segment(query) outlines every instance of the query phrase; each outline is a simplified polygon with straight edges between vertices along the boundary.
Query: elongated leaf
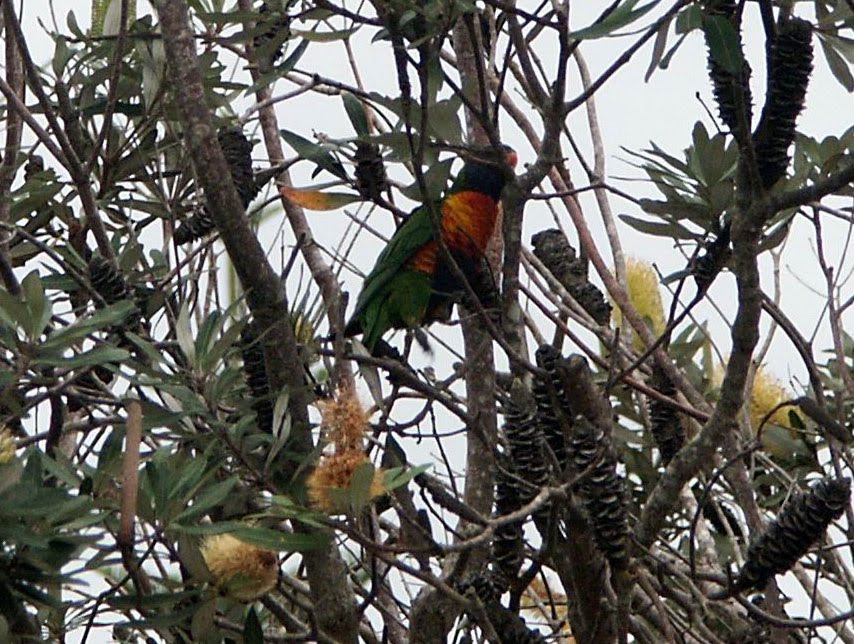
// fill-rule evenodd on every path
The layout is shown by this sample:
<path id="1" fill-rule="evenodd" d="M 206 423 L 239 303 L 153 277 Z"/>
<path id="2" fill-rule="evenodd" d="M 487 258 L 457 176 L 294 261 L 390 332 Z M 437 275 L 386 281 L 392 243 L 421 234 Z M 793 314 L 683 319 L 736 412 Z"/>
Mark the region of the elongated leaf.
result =
<path id="1" fill-rule="evenodd" d="M 830 69 L 833 75 L 836 79 L 849 93 L 854 91 L 854 77 L 848 64 L 841 54 L 826 40 L 821 37 L 820 41 L 823 53 Z"/>
<path id="2" fill-rule="evenodd" d="M 250 607 L 247 613 L 244 623 L 244 627 L 243 638 L 244 644 L 264 644 L 264 639 L 262 627 L 259 619 L 253 607 Z"/>
<path id="3" fill-rule="evenodd" d="M 238 481 L 233 477 L 217 483 L 207 488 L 193 500 L 192 505 L 175 517 L 175 521 L 187 521 L 193 519 L 202 515 L 225 499 L 231 492 Z"/>
<path id="4" fill-rule="evenodd" d="M 675 222 L 652 222 L 636 218 L 629 215 L 621 214 L 620 219 L 637 230 L 644 233 L 656 236 L 677 238 L 678 239 L 695 239 L 696 236 L 679 224 Z"/>
<path id="5" fill-rule="evenodd" d="M 317 190 L 305 189 L 297 189 L 283 185 L 280 189 L 281 193 L 294 203 L 308 210 L 323 211 L 334 210 L 361 200 L 360 196 L 355 194 L 335 192 L 325 192 Z"/>
<path id="6" fill-rule="evenodd" d="M 295 133 L 285 130 L 281 130 L 280 133 L 282 137 L 296 152 L 301 157 L 311 161 L 321 168 L 342 179 L 347 180 L 347 174 L 342 164 L 320 145 L 314 143 Z"/>
<path id="7" fill-rule="evenodd" d="M 667 39 L 672 18 L 661 25 L 657 32 L 649 65 L 643 81 L 648 82 L 657 67 L 661 61 L 667 43 Z"/>
<path id="8" fill-rule="evenodd" d="M 633 9 L 639 0 L 627 0 L 603 20 L 586 28 L 571 33 L 570 38 L 578 40 L 592 40 L 608 36 L 618 29 L 630 24 L 640 18 L 654 8 L 658 3 L 653 1 L 637 9 Z"/>
<path id="9" fill-rule="evenodd" d="M 325 547 L 332 535 L 293 533 L 257 527 L 249 527 L 244 525 L 233 532 L 234 536 L 245 542 L 261 547 L 279 551 L 304 551 Z"/>
<path id="10" fill-rule="evenodd" d="M 50 318 L 52 311 L 52 307 L 45 295 L 41 279 L 37 271 L 32 271 L 22 280 L 21 284 L 22 290 L 26 298 L 27 305 L 30 310 L 30 324 L 27 332 L 31 340 L 36 341 L 44 330 Z"/>
<path id="11" fill-rule="evenodd" d="M 716 15 L 714 16 L 705 16 L 703 22 L 703 28 L 709 48 L 712 60 L 732 75 L 737 76 L 741 74 L 743 59 L 738 33 L 730 20 L 725 17 Z"/>
<path id="12" fill-rule="evenodd" d="M 350 92 L 342 92 L 342 100 L 349 119 L 357 135 L 361 137 L 365 137 L 369 136 L 369 127 L 364 104 Z"/>
<path id="13" fill-rule="evenodd" d="M 60 367 L 68 369 L 75 369 L 83 367 L 96 366 L 104 363 L 113 362 L 119 363 L 130 359 L 130 354 L 127 350 L 116 347 L 101 345 L 89 351 L 73 356 L 68 357 L 52 355 L 37 355 L 33 363 L 40 366 L 47 366 Z"/>
<path id="14" fill-rule="evenodd" d="M 195 343 L 191 327 L 191 321 L 189 309 L 186 302 L 182 304 L 176 324 L 176 332 L 178 344 L 186 356 L 190 364 L 195 365 Z"/>
<path id="15" fill-rule="evenodd" d="M 300 37 L 308 41 L 317 42 L 333 42 L 347 39 L 355 33 L 356 29 L 336 30 L 325 32 L 300 30 L 292 29 L 293 35 Z"/>

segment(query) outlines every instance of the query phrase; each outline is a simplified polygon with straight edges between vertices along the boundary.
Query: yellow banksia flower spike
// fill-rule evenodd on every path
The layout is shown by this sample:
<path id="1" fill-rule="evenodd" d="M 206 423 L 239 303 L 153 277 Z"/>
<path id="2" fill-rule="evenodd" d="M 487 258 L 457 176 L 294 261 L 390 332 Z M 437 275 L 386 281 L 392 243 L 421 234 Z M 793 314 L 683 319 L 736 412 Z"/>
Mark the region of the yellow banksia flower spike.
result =
<path id="1" fill-rule="evenodd" d="M 266 594 L 275 587 L 278 577 L 279 566 L 276 552 L 255 546 L 226 533 L 207 537 L 201 547 L 203 557 L 213 579 L 213 584 L 226 595 L 240 602 L 250 602 Z"/>
<path id="2" fill-rule="evenodd" d="M 661 294 L 659 288 L 659 280 L 655 270 L 650 263 L 638 259 L 630 258 L 626 261 L 627 287 L 629 300 L 649 327 L 654 335 L 659 336 L 663 333 L 666 327 L 666 321 Z M 633 334 L 633 347 L 636 352 L 643 352 L 647 348 L 638 335 Z M 623 327 L 623 317 L 619 307 L 614 307 L 614 320 L 617 327 Z"/>

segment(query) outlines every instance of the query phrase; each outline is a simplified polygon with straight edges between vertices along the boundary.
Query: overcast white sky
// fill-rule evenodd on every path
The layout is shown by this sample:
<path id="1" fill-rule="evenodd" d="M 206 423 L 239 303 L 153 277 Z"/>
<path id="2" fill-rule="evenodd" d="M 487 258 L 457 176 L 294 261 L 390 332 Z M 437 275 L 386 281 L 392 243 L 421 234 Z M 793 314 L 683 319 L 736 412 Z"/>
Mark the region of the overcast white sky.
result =
<path id="1" fill-rule="evenodd" d="M 607 170 L 610 177 L 639 176 L 639 172 L 625 162 L 623 147 L 638 151 L 653 141 L 677 157 L 688 144 L 695 121 L 702 120 L 711 132 L 714 128 L 696 96 L 697 91 L 716 114 L 706 73 L 705 47 L 700 33 L 694 33 L 687 39 L 668 70 L 656 72 L 648 84 L 642 81 L 651 53 L 651 41 L 596 95 L 596 106 L 608 155 Z M 807 221 L 796 222 L 785 250 L 782 275 L 782 305 L 806 336 L 810 336 L 823 307 L 823 280 L 813 253 L 814 231 Z M 816 68 L 798 129 L 817 138 L 842 132 L 853 124 L 854 100 L 831 76 L 820 50 L 816 44 Z M 339 100 L 306 94 L 278 106 L 280 125 L 310 138 L 312 129 L 336 137 L 353 135 Z M 370 44 L 367 38 L 355 43 L 365 87 L 392 95 L 397 92 L 387 43 Z M 626 253 L 658 264 L 664 275 L 683 268 L 684 261 L 670 242 L 638 234 L 626 226 L 620 226 Z M 49 0 L 27 0 L 24 4 L 24 23 L 38 63 L 47 63 L 52 55 L 53 45 L 37 24 L 38 19 L 49 21 Z M 325 75 L 351 81 L 341 44 L 312 44 L 302 63 Z M 581 48 L 595 78 L 634 39 L 620 38 L 586 42 Z M 748 19 L 743 33 L 754 72 L 752 84 L 756 104 L 761 105 L 764 77 L 761 27 L 756 20 Z M 784 381 L 792 374 L 802 377 L 804 371 L 785 338 L 777 337 L 767 358 L 770 369 Z M 341 213 L 309 213 L 318 241 L 334 248 L 347 220 Z M 544 204 L 533 202 L 526 212 L 524 241 L 535 231 L 554 225 Z M 727 316 L 733 315 L 734 279 L 726 274 L 716 283 L 712 296 Z M 72 8 L 81 27 L 89 24 L 89 0 L 54 3 L 61 29 L 65 30 L 65 13 Z M 706 306 L 697 316 L 708 321 L 725 354 L 729 345 L 727 324 Z M 589 24 L 605 3 L 575 2 L 573 24 L 577 29 Z M 608 257 L 599 215 L 591 195 L 581 196 L 589 224 Z M 828 239 L 833 259 L 841 252 L 848 229 L 837 221 L 827 221 Z M 370 268 L 378 245 L 364 236 L 353 257 L 363 270 Z M 529 146 L 511 128 L 505 127 L 504 138 L 519 151 L 520 165 L 533 159 Z M 644 183 L 615 182 L 621 189 L 639 196 L 655 196 L 654 188 Z M 582 108 L 571 115 L 570 126 L 586 144 L 586 117 Z M 613 199 L 614 212 L 642 216 L 632 204 Z M 815 340 L 816 353 L 831 345 L 826 323 Z M 311 167 L 298 167 L 294 177 L 296 185 L 308 185 Z M 371 223 L 389 233 L 391 225 L 384 214 Z M 771 288 L 768 256 L 763 259 L 764 286 Z M 359 281 L 348 277 L 346 284 L 354 298 Z M 262 146 L 255 147 L 256 165 L 263 167 Z M 280 81 L 274 92 L 285 93 L 292 86 Z M 580 91 L 574 73 L 569 95 Z M 843 287 L 842 300 L 853 293 L 850 284 Z M 584 175 L 576 170 L 577 185 L 585 185 Z M 138 16 L 147 12 L 144 2 L 139 3 Z M 520 2 L 520 7 L 534 8 L 535 2 Z M 436 363 L 437 372 L 447 367 Z M 539 51 L 547 61 L 549 52 Z M 90 642 L 111 640 L 90 638 Z"/>

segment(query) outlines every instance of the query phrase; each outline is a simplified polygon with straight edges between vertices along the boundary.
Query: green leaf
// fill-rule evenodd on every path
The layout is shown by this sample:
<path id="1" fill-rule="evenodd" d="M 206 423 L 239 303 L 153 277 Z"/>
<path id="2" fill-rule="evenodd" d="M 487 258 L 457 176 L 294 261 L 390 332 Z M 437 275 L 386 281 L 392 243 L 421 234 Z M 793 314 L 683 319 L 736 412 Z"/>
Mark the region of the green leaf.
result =
<path id="1" fill-rule="evenodd" d="M 671 17 L 661 25 L 657 31 L 650 62 L 643 80 L 647 83 L 658 66 L 662 59 L 667 42 L 667 39 L 672 19 Z"/>
<path id="2" fill-rule="evenodd" d="M 738 33 L 730 20 L 724 16 L 712 15 L 703 17 L 703 27 L 712 60 L 735 77 L 741 77 L 743 63 L 743 57 Z"/>
<path id="3" fill-rule="evenodd" d="M 74 356 L 67 357 L 59 355 L 40 355 L 42 347 L 39 347 L 32 364 L 43 366 L 61 367 L 67 369 L 77 369 L 83 367 L 93 367 L 108 362 L 120 363 L 128 360 L 132 356 L 127 350 L 106 345 L 100 345 L 93 349 Z"/>
<path id="4" fill-rule="evenodd" d="M 121 610 L 126 609 L 169 608 L 174 606 L 180 602 L 197 597 L 200 593 L 202 589 L 193 589 L 195 590 L 177 592 L 157 593 L 142 595 L 134 593 L 133 595 L 119 595 L 114 593 L 107 596 L 106 600 L 107 604 L 113 608 Z"/>
<path id="5" fill-rule="evenodd" d="M 819 40 L 826 60 L 833 75 L 836 79 L 849 93 L 854 91 L 854 77 L 851 72 L 849 65 L 836 49 L 832 46 L 828 40 L 821 38 Z"/>
<path id="6" fill-rule="evenodd" d="M 73 324 L 53 332 L 40 344 L 41 349 L 50 349 L 71 347 L 75 343 L 96 331 L 112 326 L 120 325 L 136 307 L 132 300 L 123 300 L 103 308 L 97 310 L 88 317 L 76 320 Z"/>
<path id="7" fill-rule="evenodd" d="M 279 530 L 257 527 L 251 527 L 244 524 L 239 528 L 231 532 L 236 538 L 260 547 L 278 551 L 301 551 L 314 550 L 324 547 L 330 540 L 331 534 L 320 534 L 290 533 Z"/>
<path id="8" fill-rule="evenodd" d="M 373 463 L 367 462 L 358 466 L 353 473 L 350 482 L 348 489 L 348 498 L 349 506 L 353 514 L 357 514 L 368 505 L 371 499 L 371 487 L 373 482 L 375 471 Z"/>
<path id="9" fill-rule="evenodd" d="M 355 131 L 359 137 L 366 137 L 370 135 L 369 127 L 364 104 L 350 92 L 342 92 L 342 99 L 346 112 Z"/>
<path id="10" fill-rule="evenodd" d="M 625 214 L 619 214 L 620 219 L 636 230 L 651 235 L 662 237 L 668 237 L 676 239 L 683 239 L 692 240 L 697 237 L 683 226 L 675 222 L 653 222 L 641 219 Z"/>
<path id="11" fill-rule="evenodd" d="M 347 180 L 347 173 L 342 164 L 330 153 L 320 145 L 312 142 L 295 133 L 284 130 L 280 130 L 281 136 L 296 152 L 301 157 L 314 163 L 319 167 L 342 179 Z"/>
<path id="12" fill-rule="evenodd" d="M 178 318 L 176 321 L 176 332 L 178 344 L 186 356 L 190 364 L 195 366 L 196 362 L 195 348 L 195 344 L 191 327 L 191 322 L 188 304 L 184 302 L 181 307 Z"/>
<path id="13" fill-rule="evenodd" d="M 264 644 L 264 637 L 262 627 L 259 619 L 253 607 L 250 606 L 245 619 L 244 623 L 243 640 L 244 644 Z"/>
<path id="14" fill-rule="evenodd" d="M 308 41 L 315 42 L 333 42 L 347 39 L 355 33 L 356 28 L 343 30 L 334 30 L 325 32 L 313 31 L 308 31 L 292 29 L 293 35 L 300 37 Z"/>
<path id="15" fill-rule="evenodd" d="M 31 326 L 30 311 L 24 302 L 19 298 L 14 296 L 4 289 L 0 289 L 0 317 L 10 326 L 14 328 L 18 327 L 26 330 Z"/>
<path id="16" fill-rule="evenodd" d="M 26 300 L 27 306 L 30 311 L 30 325 L 27 331 L 28 336 L 32 341 L 36 341 L 40 337 L 46 326 L 52 313 L 52 307 L 46 298 L 40 277 L 36 271 L 32 271 L 21 282 L 22 291 Z"/>
<path id="17" fill-rule="evenodd" d="M 654 1 L 637 9 L 633 9 L 639 0 L 626 0 L 612 12 L 601 21 L 581 30 L 570 33 L 569 37 L 578 40 L 592 40 L 608 36 L 618 29 L 630 24 L 640 18 L 654 8 L 659 3 Z"/>
<path id="18" fill-rule="evenodd" d="M 174 521 L 187 521 L 200 516 L 208 512 L 212 508 L 222 502 L 231 492 L 237 482 L 237 478 L 233 477 L 217 483 L 207 488 L 192 501 L 192 505 L 175 517 Z"/>

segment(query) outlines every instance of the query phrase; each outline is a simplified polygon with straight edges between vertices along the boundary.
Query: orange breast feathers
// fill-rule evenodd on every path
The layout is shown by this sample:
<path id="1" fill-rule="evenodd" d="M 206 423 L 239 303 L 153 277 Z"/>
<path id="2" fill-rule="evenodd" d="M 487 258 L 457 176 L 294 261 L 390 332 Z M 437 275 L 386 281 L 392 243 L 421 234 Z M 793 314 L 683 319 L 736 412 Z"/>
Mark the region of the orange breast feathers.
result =
<path id="1" fill-rule="evenodd" d="M 499 204 L 483 193 L 472 191 L 463 191 L 446 196 L 442 204 L 442 218 L 441 225 L 442 237 L 449 249 L 473 258 L 483 255 L 493 232 L 499 213 Z M 430 274 L 435 272 L 439 254 L 438 243 L 431 241 L 420 249 L 412 258 L 409 265 L 417 271 Z"/>

